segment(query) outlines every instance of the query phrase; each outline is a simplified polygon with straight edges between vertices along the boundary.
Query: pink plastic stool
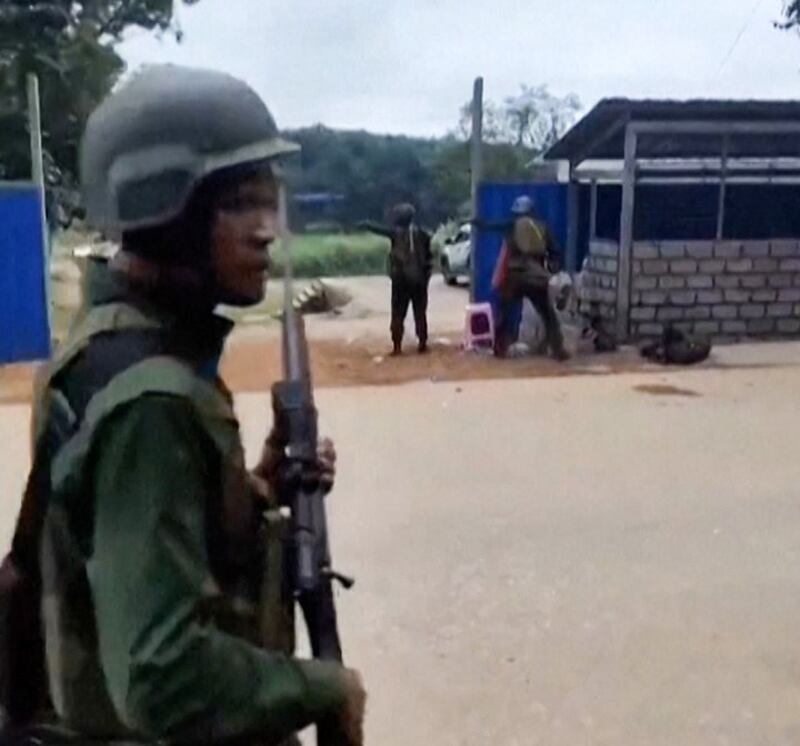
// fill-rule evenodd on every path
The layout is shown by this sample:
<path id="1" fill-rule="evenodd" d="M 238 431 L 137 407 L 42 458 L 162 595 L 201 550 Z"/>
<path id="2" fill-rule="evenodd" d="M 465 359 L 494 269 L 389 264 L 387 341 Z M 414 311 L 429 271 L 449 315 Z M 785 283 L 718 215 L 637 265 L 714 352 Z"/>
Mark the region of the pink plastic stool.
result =
<path id="1" fill-rule="evenodd" d="M 466 306 L 464 350 L 473 350 L 477 348 L 487 348 L 492 349 L 494 345 L 495 332 L 492 308 L 490 303 L 473 303 Z"/>

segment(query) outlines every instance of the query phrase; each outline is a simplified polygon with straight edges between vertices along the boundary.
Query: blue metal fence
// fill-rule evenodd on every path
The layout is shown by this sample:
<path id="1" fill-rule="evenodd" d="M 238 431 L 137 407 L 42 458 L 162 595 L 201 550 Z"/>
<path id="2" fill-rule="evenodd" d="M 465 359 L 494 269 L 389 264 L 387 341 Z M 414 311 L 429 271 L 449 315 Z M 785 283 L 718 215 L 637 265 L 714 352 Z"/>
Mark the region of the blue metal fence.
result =
<path id="1" fill-rule="evenodd" d="M 50 355 L 50 333 L 47 304 L 44 240 L 39 192 L 36 187 L 24 185 L 0 188 L 0 364 L 44 359 Z"/>
<path id="2" fill-rule="evenodd" d="M 513 200 L 525 194 L 533 199 L 537 213 L 548 225 L 559 245 L 563 262 L 567 236 L 567 185 L 552 183 L 505 184 L 485 183 L 480 186 L 478 196 L 478 217 L 484 221 L 497 222 L 510 220 L 510 210 Z M 475 262 L 475 302 L 490 302 L 496 309 L 498 300 L 496 292 L 491 288 L 491 279 L 504 237 L 500 232 L 481 230 L 478 235 Z"/>

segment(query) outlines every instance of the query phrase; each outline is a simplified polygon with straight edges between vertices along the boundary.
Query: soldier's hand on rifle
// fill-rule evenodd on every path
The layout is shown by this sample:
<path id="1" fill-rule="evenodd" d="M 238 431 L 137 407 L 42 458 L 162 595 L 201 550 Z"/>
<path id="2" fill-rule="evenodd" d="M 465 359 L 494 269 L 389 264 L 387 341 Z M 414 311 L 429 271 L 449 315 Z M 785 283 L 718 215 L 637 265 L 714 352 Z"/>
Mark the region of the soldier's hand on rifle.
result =
<path id="1" fill-rule="evenodd" d="M 273 431 L 264 443 L 260 459 L 253 472 L 256 477 L 274 486 L 277 480 L 284 457 L 282 438 Z M 330 438 L 322 438 L 319 442 L 317 451 L 318 463 L 321 484 L 327 489 L 331 488 L 335 479 L 337 455 L 335 447 Z"/>
<path id="2" fill-rule="evenodd" d="M 320 479 L 322 486 L 328 490 L 332 487 L 335 479 L 337 455 L 333 441 L 329 438 L 323 438 L 319 440 L 318 453 L 317 451 L 320 470 Z"/>

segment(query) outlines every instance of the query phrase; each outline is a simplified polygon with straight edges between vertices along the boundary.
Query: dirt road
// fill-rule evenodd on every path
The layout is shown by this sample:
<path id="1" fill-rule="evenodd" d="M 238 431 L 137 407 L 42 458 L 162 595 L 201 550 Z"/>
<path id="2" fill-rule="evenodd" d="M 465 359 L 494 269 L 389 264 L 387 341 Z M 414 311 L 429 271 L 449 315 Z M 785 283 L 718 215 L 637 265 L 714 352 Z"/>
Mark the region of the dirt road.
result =
<path id="1" fill-rule="evenodd" d="M 368 743 L 390 746 L 413 744 L 472 745 L 744 746 L 800 743 L 800 572 L 800 517 L 797 506 L 800 467 L 795 444 L 800 345 L 768 345 L 722 351 L 730 367 L 678 373 L 632 373 L 506 381 L 427 382 L 391 387 L 322 389 L 319 394 L 322 428 L 335 438 L 341 455 L 340 475 L 331 506 L 336 565 L 359 578 L 354 590 L 340 597 L 342 633 L 349 660 L 363 670 L 370 689 Z M 1 480 L 4 507 L 0 538 L 7 540 L 27 457 L 18 434 L 26 428 L 26 406 L 0 406 L 0 436 L 6 445 Z M 236 397 L 251 453 L 263 434 L 268 400 L 262 393 Z"/>

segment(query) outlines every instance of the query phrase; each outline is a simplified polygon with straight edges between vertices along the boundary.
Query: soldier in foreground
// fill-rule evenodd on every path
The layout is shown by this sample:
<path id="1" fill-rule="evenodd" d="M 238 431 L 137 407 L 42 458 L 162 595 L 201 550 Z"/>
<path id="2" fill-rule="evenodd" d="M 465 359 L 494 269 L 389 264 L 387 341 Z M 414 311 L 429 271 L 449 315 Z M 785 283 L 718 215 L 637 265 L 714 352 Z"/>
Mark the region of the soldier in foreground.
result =
<path id="1" fill-rule="evenodd" d="M 413 310 L 419 353 L 427 353 L 428 331 L 427 318 L 428 290 L 433 264 L 430 235 L 414 223 L 415 209 L 412 205 L 405 203 L 395 206 L 392 212 L 392 226 L 386 226 L 367 221 L 360 223 L 360 227 L 390 239 L 389 272 L 392 287 L 390 332 L 393 346 L 392 355 L 401 355 L 405 320 L 410 303 Z"/>
<path id="2" fill-rule="evenodd" d="M 104 102 L 88 121 L 80 163 L 88 218 L 93 227 L 121 238 L 123 246 L 94 290 L 87 309 L 52 366 L 36 412 L 37 450 L 34 468 L 45 495 L 28 485 L 36 507 L 45 509 L 39 530 L 25 530 L 22 516 L 10 561 L 23 573 L 40 573 L 50 698 L 62 727 L 91 743 L 280 743 L 312 722 L 334 721 L 348 744 L 361 744 L 365 695 L 358 673 L 333 662 L 298 659 L 259 647 L 255 610 L 260 579 L 259 507 L 274 488 L 280 469 L 285 435 L 273 429 L 254 474 L 247 473 L 231 397 L 219 379 L 218 365 L 229 323 L 213 313 L 218 303 L 247 306 L 263 299 L 271 245 L 277 234 L 279 179 L 275 160 L 298 149 L 280 138 L 272 116 L 254 92 L 237 79 L 211 72 L 167 66 L 150 68 Z M 319 470 L 327 479 L 333 478 L 335 453 L 329 441 L 320 447 Z"/>
<path id="3" fill-rule="evenodd" d="M 559 320 L 548 292 L 549 282 L 558 259 L 557 248 L 552 234 L 546 224 L 535 216 L 533 202 L 527 195 L 516 198 L 511 208 L 512 220 L 506 223 L 489 223 L 482 221 L 473 221 L 478 227 L 487 230 L 499 230 L 505 234 L 505 239 L 492 282 L 493 287 L 500 293 L 500 306 L 496 334 L 495 355 L 505 357 L 513 340 L 510 325 L 511 314 L 516 303 L 524 298 L 528 298 L 544 322 L 546 331 L 546 342 L 554 359 L 562 361 L 569 358 L 564 346 Z"/>

